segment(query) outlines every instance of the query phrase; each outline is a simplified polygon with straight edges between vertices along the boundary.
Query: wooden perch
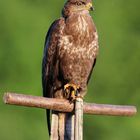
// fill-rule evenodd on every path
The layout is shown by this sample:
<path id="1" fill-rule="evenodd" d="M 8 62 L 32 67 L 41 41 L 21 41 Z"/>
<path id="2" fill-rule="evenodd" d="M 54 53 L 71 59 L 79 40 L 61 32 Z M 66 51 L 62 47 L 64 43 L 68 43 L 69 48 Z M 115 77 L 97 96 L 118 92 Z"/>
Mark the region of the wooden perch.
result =
<path id="1" fill-rule="evenodd" d="M 72 112 L 74 108 L 74 104 L 72 103 L 70 104 L 68 100 L 62 99 L 47 98 L 35 96 L 19 94 L 11 93 L 5 93 L 3 99 L 6 104 L 18 105 L 22 106 L 33 107 L 41 108 L 54 110 L 62 112 Z M 137 111 L 135 106 L 129 106 L 111 105 L 100 104 L 90 103 L 84 103 L 83 108 L 83 112 L 87 114 L 104 115 L 122 116 L 131 116 L 135 115 Z"/>
<path id="2" fill-rule="evenodd" d="M 74 140 L 83 140 L 83 100 L 84 99 L 80 98 L 80 96 L 77 96 L 76 100 L 75 101 L 75 135 L 73 136 L 75 136 Z"/>

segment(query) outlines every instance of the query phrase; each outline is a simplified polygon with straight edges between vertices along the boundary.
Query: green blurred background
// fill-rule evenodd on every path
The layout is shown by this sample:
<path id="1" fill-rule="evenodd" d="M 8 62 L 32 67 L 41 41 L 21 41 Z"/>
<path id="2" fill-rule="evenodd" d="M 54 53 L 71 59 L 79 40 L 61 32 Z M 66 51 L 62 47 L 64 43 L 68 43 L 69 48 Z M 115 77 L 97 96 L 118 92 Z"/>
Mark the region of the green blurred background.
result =
<path id="1" fill-rule="evenodd" d="M 2 101 L 3 93 L 7 91 L 42 96 L 41 81 L 41 62 L 44 44 L 44 39 L 47 31 L 50 25 L 55 19 L 60 17 L 62 8 L 65 0 L 0 0 L 0 100 L 0 140 L 45 140 L 49 139 L 47 132 L 45 113 L 45 110 L 30 108 L 4 105 Z M 88 93 L 85 101 L 92 102 L 114 104 L 124 104 L 136 105 L 139 109 L 140 103 L 140 6 L 140 0 L 95 0 L 94 5 L 96 10 L 91 14 L 98 29 L 100 46 L 100 53 L 92 77 L 90 81 Z M 139 113 L 134 117 L 130 118 L 124 117 L 90 116 L 85 115 L 84 120 L 84 140 L 140 140 L 140 115 Z"/>

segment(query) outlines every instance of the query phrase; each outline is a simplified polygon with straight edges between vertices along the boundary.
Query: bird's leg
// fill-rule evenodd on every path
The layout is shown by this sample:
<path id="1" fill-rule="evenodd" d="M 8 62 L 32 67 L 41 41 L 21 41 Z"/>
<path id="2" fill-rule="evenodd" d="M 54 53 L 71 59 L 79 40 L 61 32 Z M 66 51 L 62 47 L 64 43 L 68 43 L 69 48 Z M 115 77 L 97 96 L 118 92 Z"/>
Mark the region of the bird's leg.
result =
<path id="1" fill-rule="evenodd" d="M 65 97 L 66 97 L 72 102 L 75 100 L 76 96 L 77 93 L 80 88 L 80 86 L 79 85 L 71 84 L 67 84 L 65 85 L 64 86 L 64 91 Z"/>

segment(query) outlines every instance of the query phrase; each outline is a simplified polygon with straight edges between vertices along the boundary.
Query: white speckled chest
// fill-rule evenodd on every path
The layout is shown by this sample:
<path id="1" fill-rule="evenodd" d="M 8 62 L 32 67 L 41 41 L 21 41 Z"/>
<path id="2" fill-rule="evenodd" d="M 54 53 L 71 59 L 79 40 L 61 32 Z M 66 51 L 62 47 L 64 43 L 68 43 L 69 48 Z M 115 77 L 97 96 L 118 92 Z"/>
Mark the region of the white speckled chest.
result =
<path id="1" fill-rule="evenodd" d="M 67 34 L 61 34 L 58 46 L 60 46 L 59 49 L 60 54 L 60 58 L 62 58 L 64 54 L 66 54 L 70 56 L 77 56 L 77 59 L 85 58 L 90 59 L 94 59 L 96 56 L 98 52 L 98 37 L 97 32 L 93 32 L 89 29 L 89 25 L 90 26 L 94 26 L 94 24 L 90 23 L 90 25 L 88 23 L 84 17 L 80 15 L 79 15 L 75 23 L 71 24 L 68 26 L 66 24 L 66 28 L 67 27 L 71 28 L 70 32 Z M 74 34 L 71 32 L 75 32 L 76 34 L 72 35 Z"/>

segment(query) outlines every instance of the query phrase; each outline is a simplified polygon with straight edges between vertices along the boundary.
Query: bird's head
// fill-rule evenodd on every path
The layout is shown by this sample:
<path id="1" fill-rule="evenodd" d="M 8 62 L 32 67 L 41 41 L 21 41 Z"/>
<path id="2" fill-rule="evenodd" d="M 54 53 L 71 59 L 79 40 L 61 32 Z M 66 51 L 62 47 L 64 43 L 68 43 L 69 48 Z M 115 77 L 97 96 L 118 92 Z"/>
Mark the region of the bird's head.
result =
<path id="1" fill-rule="evenodd" d="M 62 13 L 64 17 L 66 17 L 70 15 L 72 13 L 76 12 L 87 11 L 87 12 L 91 10 L 92 12 L 94 9 L 92 4 L 92 0 L 67 0 L 67 1 L 64 6 Z"/>

